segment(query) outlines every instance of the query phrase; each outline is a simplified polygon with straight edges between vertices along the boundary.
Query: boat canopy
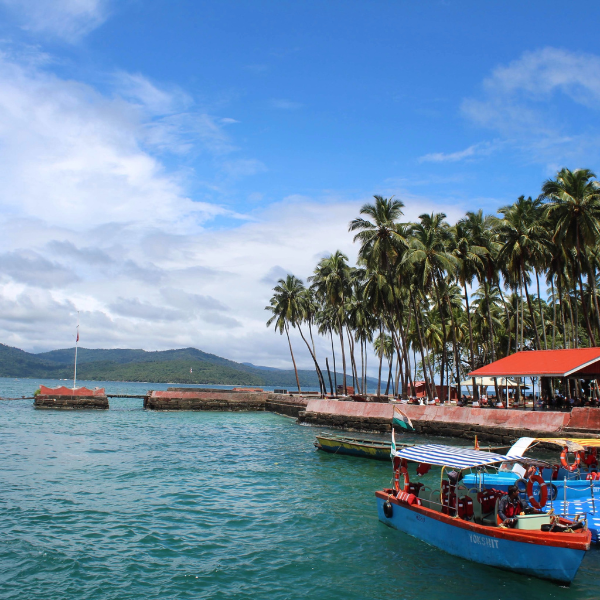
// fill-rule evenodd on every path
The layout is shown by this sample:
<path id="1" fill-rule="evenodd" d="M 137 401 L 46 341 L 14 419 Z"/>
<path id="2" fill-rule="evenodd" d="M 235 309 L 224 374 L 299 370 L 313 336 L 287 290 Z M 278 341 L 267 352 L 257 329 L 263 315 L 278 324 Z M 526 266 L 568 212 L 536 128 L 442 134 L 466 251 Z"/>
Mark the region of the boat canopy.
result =
<path id="1" fill-rule="evenodd" d="M 572 453 L 582 451 L 586 448 L 600 448 L 600 439 L 586 438 L 536 438 L 524 437 L 518 439 L 513 446 L 509 449 L 508 454 L 513 457 L 522 456 L 531 446 L 540 442 L 552 444 L 562 447 L 567 447 L 568 451 Z"/>
<path id="2" fill-rule="evenodd" d="M 522 457 L 512 457 L 490 452 L 435 444 L 428 444 L 405 448 L 395 453 L 395 456 L 411 461 L 440 466 L 452 467 L 459 469 L 464 469 L 513 461 L 524 461 Z M 525 459 L 527 463 L 530 460 Z"/>
<path id="3" fill-rule="evenodd" d="M 536 441 L 540 442 L 556 444 L 557 445 L 568 448 L 569 452 L 583 451 L 586 447 L 593 448 L 600 448 L 600 439 L 580 438 L 536 438 Z"/>

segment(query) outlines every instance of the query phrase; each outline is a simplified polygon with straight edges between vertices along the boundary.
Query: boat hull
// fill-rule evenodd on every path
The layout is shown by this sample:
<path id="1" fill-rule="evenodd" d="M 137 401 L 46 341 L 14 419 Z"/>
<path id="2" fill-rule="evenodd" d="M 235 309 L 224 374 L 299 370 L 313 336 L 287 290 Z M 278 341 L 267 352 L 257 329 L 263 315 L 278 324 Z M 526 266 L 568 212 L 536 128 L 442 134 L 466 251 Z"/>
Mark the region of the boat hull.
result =
<path id="1" fill-rule="evenodd" d="M 389 526 L 406 533 L 456 556 L 483 564 L 565 584 L 569 584 L 574 578 L 589 545 L 589 533 L 587 537 L 587 548 L 581 544 L 570 544 L 576 547 L 567 547 L 531 542 L 531 536 L 526 536 L 521 540 L 516 540 L 513 531 L 477 525 L 440 515 L 436 518 L 429 516 L 430 510 L 393 502 L 393 513 L 390 518 L 385 516 L 383 506 L 387 497 L 380 491 L 377 495 L 378 512 L 380 521 Z M 575 534 L 561 534 L 566 536 Z"/>
<path id="2" fill-rule="evenodd" d="M 390 445 L 380 446 L 355 443 L 321 437 L 317 437 L 316 447 L 319 449 L 329 453 L 361 457 L 390 462 Z"/>

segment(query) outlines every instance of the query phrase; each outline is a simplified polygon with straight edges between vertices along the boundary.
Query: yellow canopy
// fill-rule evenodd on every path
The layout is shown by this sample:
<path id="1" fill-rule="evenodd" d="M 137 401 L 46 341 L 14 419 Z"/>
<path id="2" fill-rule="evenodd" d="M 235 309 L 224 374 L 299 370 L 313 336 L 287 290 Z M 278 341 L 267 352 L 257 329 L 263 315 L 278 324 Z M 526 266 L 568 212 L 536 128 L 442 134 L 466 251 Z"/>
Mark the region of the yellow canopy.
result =
<path id="1" fill-rule="evenodd" d="M 584 450 L 585 447 L 600 448 L 600 439 L 586 438 L 536 438 L 536 441 L 540 442 L 551 443 L 564 447 L 566 446 L 570 452 L 575 452 Z"/>

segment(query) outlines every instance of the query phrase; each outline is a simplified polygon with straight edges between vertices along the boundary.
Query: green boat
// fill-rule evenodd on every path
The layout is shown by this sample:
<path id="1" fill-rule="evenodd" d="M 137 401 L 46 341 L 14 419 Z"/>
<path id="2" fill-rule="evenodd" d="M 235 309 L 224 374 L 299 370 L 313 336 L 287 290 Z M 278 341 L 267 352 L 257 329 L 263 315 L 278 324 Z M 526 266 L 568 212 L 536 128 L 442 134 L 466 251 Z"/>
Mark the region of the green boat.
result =
<path id="1" fill-rule="evenodd" d="M 321 434 L 316 436 L 315 447 L 328 453 L 355 456 L 390 461 L 390 449 L 391 443 L 389 442 L 343 436 Z M 398 444 L 397 442 L 396 447 L 412 446 L 414 444 Z"/>

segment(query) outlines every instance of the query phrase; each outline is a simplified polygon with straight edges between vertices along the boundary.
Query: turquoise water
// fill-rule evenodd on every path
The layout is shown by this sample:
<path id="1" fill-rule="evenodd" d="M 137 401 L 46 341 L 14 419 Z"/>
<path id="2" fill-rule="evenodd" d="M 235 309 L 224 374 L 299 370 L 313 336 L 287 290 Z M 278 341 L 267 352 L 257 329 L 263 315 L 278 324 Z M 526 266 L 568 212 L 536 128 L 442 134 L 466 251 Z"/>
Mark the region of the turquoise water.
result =
<path id="1" fill-rule="evenodd" d="M 600 551 L 589 551 L 573 585 L 569 589 L 458 559 L 380 524 L 377 519 L 373 491 L 389 484 L 391 472 L 387 463 L 329 455 L 313 450 L 314 429 L 296 425 L 294 420 L 267 413 L 158 413 L 141 410 L 141 399 L 112 399 L 110 411 L 74 412 L 34 411 L 29 400 L 0 402 L 0 449 L 3 458 L 0 479 L 0 597 L 9 599 L 66 598 L 107 599 L 290 599 L 471 598 L 593 598 L 599 596 Z M 30 395 L 33 381 L 0 379 L 0 396 Z M 104 384 L 110 393 L 142 393 L 148 384 Z M 433 469 L 428 476 L 430 485 L 436 483 Z"/>

